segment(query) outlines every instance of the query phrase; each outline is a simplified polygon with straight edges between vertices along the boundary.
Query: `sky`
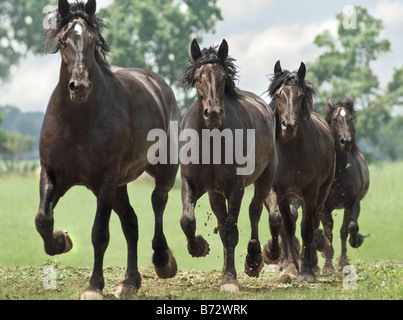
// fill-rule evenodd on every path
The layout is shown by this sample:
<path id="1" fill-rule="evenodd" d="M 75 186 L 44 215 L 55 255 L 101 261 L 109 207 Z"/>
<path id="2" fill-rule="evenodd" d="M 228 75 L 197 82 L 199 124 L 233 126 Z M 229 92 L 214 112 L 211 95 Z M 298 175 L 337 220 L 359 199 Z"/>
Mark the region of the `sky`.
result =
<path id="1" fill-rule="evenodd" d="M 203 34 L 203 41 L 199 41 L 200 47 L 207 47 L 213 44 L 219 45 L 224 38 L 229 43 L 229 54 L 234 58 L 239 69 L 239 88 L 253 92 L 260 95 L 265 92 L 269 84 L 269 77 L 273 72 L 276 61 L 280 59 L 283 69 L 297 70 L 301 62 L 312 62 L 322 53 L 313 43 L 315 36 L 327 29 L 336 37 L 337 29 L 336 13 L 347 10 L 349 6 L 356 5 L 366 7 L 371 15 L 382 20 L 384 24 L 384 28 L 381 34 L 381 39 L 388 39 L 391 43 L 391 52 L 384 54 L 371 66 L 379 79 L 381 89 L 385 87 L 392 78 L 394 70 L 403 66 L 403 40 L 402 36 L 403 26 L 403 0 L 386 0 L 338 1 L 308 0 L 303 1 L 291 0 L 218 0 L 216 4 L 220 7 L 224 20 L 216 24 L 216 34 Z M 58 81 L 61 59 L 59 54 L 38 57 L 29 54 L 27 58 L 21 61 L 18 67 L 13 67 L 11 73 L 11 80 L 0 89 L 0 105 L 10 104 L 18 107 L 23 111 L 45 111 L 50 96 Z M 112 0 L 97 0 L 98 8 L 104 7 L 110 4 Z"/>

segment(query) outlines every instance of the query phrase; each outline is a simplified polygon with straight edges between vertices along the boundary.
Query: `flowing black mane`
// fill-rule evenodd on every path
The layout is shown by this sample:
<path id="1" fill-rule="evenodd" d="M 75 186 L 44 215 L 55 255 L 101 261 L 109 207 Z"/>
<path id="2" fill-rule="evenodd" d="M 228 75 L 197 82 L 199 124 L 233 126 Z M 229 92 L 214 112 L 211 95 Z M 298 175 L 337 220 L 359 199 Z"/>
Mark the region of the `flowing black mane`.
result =
<path id="1" fill-rule="evenodd" d="M 277 73 L 270 79 L 271 83 L 268 90 L 270 97 L 273 98 L 282 85 L 295 85 L 300 87 L 304 93 L 304 97 L 302 103 L 302 109 L 309 115 L 312 110 L 313 112 L 313 96 L 315 93 L 313 86 L 310 82 L 303 79 L 300 79 L 297 72 L 291 72 L 283 69 L 281 73 Z M 270 106 L 273 111 L 277 109 L 276 99 L 272 99 Z"/>
<path id="2" fill-rule="evenodd" d="M 106 71 L 110 72 L 110 65 L 106 57 L 110 51 L 110 47 L 102 35 L 102 30 L 105 25 L 104 21 L 96 16 L 91 16 L 86 13 L 85 8 L 85 3 L 77 0 L 75 3 L 70 4 L 70 10 L 66 16 L 63 19 L 58 9 L 51 13 L 56 20 L 56 28 L 49 28 L 45 30 L 45 45 L 46 53 L 54 54 L 60 50 L 60 36 L 61 38 L 63 28 L 72 21 L 80 18 L 84 20 L 90 31 L 96 34 L 98 38 L 95 55 L 95 58 L 99 65 Z"/>
<path id="3" fill-rule="evenodd" d="M 218 63 L 222 65 L 227 75 L 226 83 L 225 88 L 225 93 L 232 97 L 236 98 L 238 95 L 236 88 L 235 82 L 237 79 L 237 68 L 235 64 L 235 59 L 228 56 L 225 60 L 221 59 L 218 55 L 217 46 L 212 46 L 208 48 L 204 48 L 201 52 L 201 57 L 195 61 L 189 60 L 190 63 L 186 69 L 182 77 L 182 82 L 184 86 L 188 89 L 194 87 L 196 79 L 195 78 L 195 73 L 197 69 L 206 64 Z"/>

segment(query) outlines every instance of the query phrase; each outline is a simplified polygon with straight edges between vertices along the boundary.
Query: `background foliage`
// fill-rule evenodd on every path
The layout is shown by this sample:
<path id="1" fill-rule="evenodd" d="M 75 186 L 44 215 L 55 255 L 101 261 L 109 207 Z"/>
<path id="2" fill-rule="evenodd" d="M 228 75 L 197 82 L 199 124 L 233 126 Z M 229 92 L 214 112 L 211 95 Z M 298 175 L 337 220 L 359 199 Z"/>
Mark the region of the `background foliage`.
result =
<path id="1" fill-rule="evenodd" d="M 316 60 L 308 63 L 308 79 L 313 83 L 317 93 L 315 104 L 316 111 L 323 114 L 327 97 L 342 99 L 353 96 L 358 113 L 356 127 L 358 142 L 369 162 L 387 160 L 403 159 L 403 119 L 402 115 L 403 95 L 403 66 L 395 68 L 393 76 L 385 88 L 381 88 L 377 77 L 371 67 L 378 58 L 391 50 L 390 42 L 382 37 L 383 21 L 372 16 L 365 7 L 355 6 L 356 17 L 352 28 L 346 27 L 345 23 L 347 18 L 343 12 L 337 13 L 336 18 L 338 22 L 337 37 L 333 37 L 329 29 L 317 35 L 314 42 L 321 54 Z M 217 0 L 158 0 L 150 2 L 139 0 L 120 0 L 99 11 L 98 15 L 108 22 L 104 34 L 112 49 L 109 58 L 112 64 L 124 67 L 134 66 L 153 70 L 163 76 L 173 87 L 183 114 L 194 98 L 191 93 L 185 91 L 180 84 L 179 78 L 188 59 L 190 42 L 195 36 L 201 42 L 204 34 L 214 33 L 216 24 L 223 19 Z M 45 8 L 49 4 L 49 0 L 17 0 L 12 2 L 0 1 L 0 85 L 8 80 L 10 68 L 15 65 L 29 52 L 36 54 L 44 54 L 42 24 Z M 34 138 L 33 143 L 26 151 L 33 150 L 28 157 L 38 156 L 37 148 L 42 114 L 20 114 L 14 117 L 18 112 L 10 106 L 0 110 L 3 115 L 3 121 L 0 127 L 0 156 L 4 157 L 6 150 L 7 135 L 12 132 L 21 133 L 21 140 L 26 134 Z"/>

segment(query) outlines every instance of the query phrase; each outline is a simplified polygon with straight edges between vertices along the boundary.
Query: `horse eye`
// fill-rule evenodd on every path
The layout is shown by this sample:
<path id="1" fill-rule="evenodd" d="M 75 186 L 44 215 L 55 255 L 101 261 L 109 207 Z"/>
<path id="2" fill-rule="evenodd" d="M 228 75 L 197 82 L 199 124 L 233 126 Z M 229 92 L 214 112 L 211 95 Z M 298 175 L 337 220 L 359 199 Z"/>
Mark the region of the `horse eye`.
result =
<path id="1" fill-rule="evenodd" d="M 60 39 L 58 41 L 60 46 L 63 47 L 65 47 L 65 43 Z"/>

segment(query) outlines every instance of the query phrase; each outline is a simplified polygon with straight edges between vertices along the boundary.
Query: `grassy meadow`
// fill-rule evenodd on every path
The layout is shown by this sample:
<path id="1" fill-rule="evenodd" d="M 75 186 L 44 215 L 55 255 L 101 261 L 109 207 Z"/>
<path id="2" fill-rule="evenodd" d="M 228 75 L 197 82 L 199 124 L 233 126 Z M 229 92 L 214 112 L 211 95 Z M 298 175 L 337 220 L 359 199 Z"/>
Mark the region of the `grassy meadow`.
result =
<path id="1" fill-rule="evenodd" d="M 55 230 L 67 230 L 73 242 L 73 250 L 64 255 L 49 257 L 44 253 L 42 240 L 36 230 L 34 220 L 39 204 L 39 176 L 0 176 L 0 276 L 8 270 L 30 270 L 30 268 L 40 268 L 48 264 L 55 264 L 59 267 L 77 270 L 91 270 L 93 259 L 93 253 L 91 241 L 91 231 L 95 214 L 96 200 L 93 194 L 84 187 L 74 187 L 60 200 L 55 210 Z M 359 250 L 347 246 L 351 264 L 359 266 L 363 264 L 373 268 L 380 262 L 390 261 L 397 264 L 397 271 L 401 276 L 403 257 L 402 245 L 403 241 L 403 200 L 402 196 L 403 184 L 403 162 L 370 166 L 371 182 L 369 192 L 362 202 L 359 223 L 361 233 L 370 235 Z M 216 219 L 209 206 L 207 195 L 203 196 L 196 206 L 197 234 L 202 234 L 209 243 L 211 249 L 209 255 L 203 258 L 192 258 L 188 253 L 186 240 L 179 223 L 182 210 L 180 192 L 180 179 L 170 193 L 164 217 L 164 230 L 168 243 L 176 258 L 179 270 L 182 275 L 188 272 L 215 272 L 218 276 L 223 265 L 222 245 L 218 234 L 214 233 Z M 131 202 L 139 220 L 139 264 L 145 274 L 150 270 L 152 253 L 151 244 L 154 228 L 154 218 L 150 198 L 155 183 L 148 176 L 144 176 L 130 184 L 128 189 Z M 110 243 L 105 255 L 104 266 L 118 269 L 123 271 L 126 264 L 126 244 L 117 216 L 112 214 L 110 225 Z M 247 245 L 250 235 L 250 228 L 248 216 L 248 208 L 253 192 L 253 187 L 247 187 L 243 201 L 238 225 L 240 238 L 236 251 L 237 272 L 242 278 Z M 339 231 L 343 215 L 343 211 L 334 211 L 334 236 L 335 258 L 340 256 L 340 244 Z M 262 244 L 270 237 L 267 212 L 264 208 L 260 225 L 260 240 Z M 400 299 L 402 296 L 402 276 L 400 280 Z M 319 266 L 324 264 L 320 257 Z"/>

